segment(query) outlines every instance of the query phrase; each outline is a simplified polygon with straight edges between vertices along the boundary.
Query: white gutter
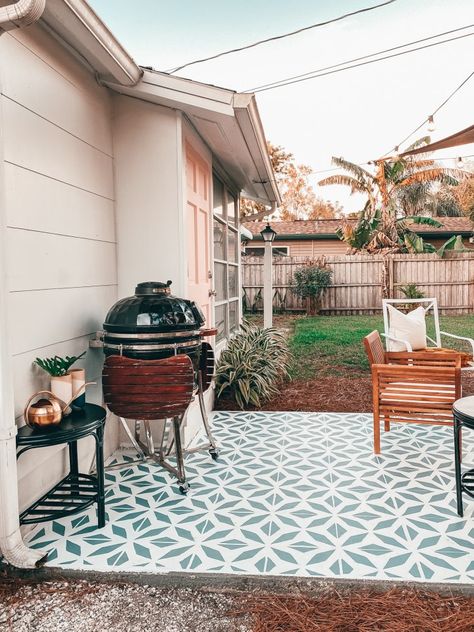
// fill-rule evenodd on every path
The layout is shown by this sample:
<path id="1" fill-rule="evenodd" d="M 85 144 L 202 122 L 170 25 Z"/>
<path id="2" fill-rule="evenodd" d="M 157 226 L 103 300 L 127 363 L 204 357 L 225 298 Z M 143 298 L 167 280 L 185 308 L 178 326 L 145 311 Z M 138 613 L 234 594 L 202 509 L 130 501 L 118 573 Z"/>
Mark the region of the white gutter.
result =
<path id="1" fill-rule="evenodd" d="M 6 561 L 17 568 L 34 568 L 41 565 L 48 555 L 43 551 L 30 549 L 24 543 L 20 532 L 18 486 L 15 437 L 17 432 L 15 421 L 11 364 L 7 344 L 9 338 L 7 328 L 7 302 L 5 248 L 5 230 L 3 198 L 0 196 L 0 551 Z M 45 6 L 45 0 L 21 0 L 15 4 L 0 8 L 0 32 L 11 29 L 30 25 L 40 18 Z M 0 182 L 3 182 L 3 158 L 0 154 Z M 2 130 L 0 125 L 0 147 L 2 146 L 1 137 Z"/>
<path id="2" fill-rule="evenodd" d="M 0 27 L 5 31 L 17 28 L 21 28 L 32 24 L 39 20 L 45 8 L 46 0 L 20 0 L 17 2 L 0 8 Z"/>
<path id="3" fill-rule="evenodd" d="M 100 82 L 115 82 L 123 86 L 133 86 L 139 82 L 143 74 L 141 69 L 105 24 L 85 0 L 47 0 L 46 7 L 42 15 L 40 24 L 45 28 L 74 54 L 83 63 L 95 72 Z"/>
<path id="4" fill-rule="evenodd" d="M 242 241 L 245 240 L 253 240 L 253 236 L 252 232 L 242 225 L 240 225 L 240 236 Z"/>

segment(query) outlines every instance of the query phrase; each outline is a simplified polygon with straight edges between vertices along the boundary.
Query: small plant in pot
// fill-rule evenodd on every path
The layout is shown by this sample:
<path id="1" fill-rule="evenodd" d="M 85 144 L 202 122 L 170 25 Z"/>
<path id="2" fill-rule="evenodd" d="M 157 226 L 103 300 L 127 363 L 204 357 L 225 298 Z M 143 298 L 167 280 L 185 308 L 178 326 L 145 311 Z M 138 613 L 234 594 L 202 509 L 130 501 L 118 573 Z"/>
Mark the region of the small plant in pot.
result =
<path id="1" fill-rule="evenodd" d="M 51 385 L 50 389 L 53 394 L 64 403 L 70 402 L 73 396 L 73 378 L 69 371 L 73 364 L 83 357 L 87 353 L 85 351 L 78 356 L 68 356 L 64 357 L 56 356 L 42 359 L 37 357 L 34 363 L 49 374 L 51 378 Z"/>
<path id="2" fill-rule="evenodd" d="M 327 262 L 324 256 L 319 258 L 306 261 L 304 264 L 295 271 L 293 279 L 293 290 L 297 296 L 306 299 L 306 310 L 308 315 L 314 315 L 318 313 L 320 308 L 321 298 L 324 292 L 332 283 L 332 271 Z"/>

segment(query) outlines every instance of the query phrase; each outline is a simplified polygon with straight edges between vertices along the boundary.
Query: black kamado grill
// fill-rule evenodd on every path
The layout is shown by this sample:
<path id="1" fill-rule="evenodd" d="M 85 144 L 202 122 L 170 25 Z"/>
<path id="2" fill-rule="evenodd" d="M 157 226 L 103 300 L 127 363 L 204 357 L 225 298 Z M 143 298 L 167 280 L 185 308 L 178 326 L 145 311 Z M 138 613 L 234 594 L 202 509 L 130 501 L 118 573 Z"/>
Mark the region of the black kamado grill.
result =
<path id="1" fill-rule="evenodd" d="M 183 353 L 189 355 L 195 367 L 198 367 L 202 335 L 201 328 L 205 321 L 202 311 L 194 302 L 173 296 L 170 289 L 171 281 L 166 283 L 154 282 L 139 283 L 136 287 L 135 295 L 118 301 L 109 311 L 103 326 L 103 348 L 106 355 L 123 355 L 137 359 L 157 359 Z"/>
<path id="2" fill-rule="evenodd" d="M 186 451 L 187 453 L 207 448 L 214 459 L 218 457 L 218 450 L 209 426 L 202 392 L 209 386 L 212 376 L 214 360 L 213 350 L 210 344 L 202 341 L 204 337 L 214 335 L 217 330 L 203 329 L 205 318 L 202 311 L 195 302 L 173 296 L 170 289 L 171 281 L 166 283 L 156 282 L 142 282 L 136 286 L 135 295 L 120 300 L 108 311 L 100 337 L 100 345 L 107 356 L 120 355 L 139 360 L 152 360 L 168 358 L 173 355 L 184 354 L 189 356 L 194 366 L 196 386 L 205 431 L 209 441 Z M 146 444 L 140 440 L 140 420 L 135 420 L 135 432 L 133 436 L 125 420 L 121 419 L 123 426 L 139 455 L 141 460 L 151 458 L 176 475 L 176 469 L 165 459 L 174 449 L 174 440 L 168 436 L 167 424 L 164 425 L 160 450 L 155 452 L 149 421 L 144 421 Z M 180 482 L 181 491 L 187 491 L 187 483 Z M 177 458 L 183 462 L 183 454 L 176 454 Z"/>

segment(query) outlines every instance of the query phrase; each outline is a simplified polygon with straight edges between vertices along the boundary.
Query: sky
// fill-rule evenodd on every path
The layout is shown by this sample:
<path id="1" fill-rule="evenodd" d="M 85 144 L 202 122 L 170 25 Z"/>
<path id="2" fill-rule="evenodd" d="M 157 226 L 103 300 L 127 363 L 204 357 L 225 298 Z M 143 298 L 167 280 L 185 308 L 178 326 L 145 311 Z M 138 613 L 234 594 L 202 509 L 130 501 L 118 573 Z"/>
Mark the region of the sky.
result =
<path id="1" fill-rule="evenodd" d="M 310 177 L 317 193 L 325 199 L 341 202 L 347 211 L 359 210 L 363 204 L 361 196 L 350 196 L 344 187 L 318 187 L 317 182 L 330 173 L 332 156 L 341 156 L 353 162 L 366 162 L 386 154 L 434 111 L 474 68 L 474 36 L 370 65 L 257 94 L 257 100 L 267 139 L 293 153 L 297 162 L 309 165 L 316 172 Z M 338 16 L 361 8 L 378 4 L 381 0 L 241 0 L 139 0 L 89 0 L 91 5 L 138 63 L 164 72 L 187 62 Z M 184 69 L 178 75 L 240 91 L 412 41 L 474 23 L 474 0 L 397 0 L 393 4 L 282 40 Z M 474 124 L 474 76 L 435 117 L 435 131 L 430 134 L 433 141 Z M 440 158 L 474 154 L 474 144 L 437 153 Z M 424 128 L 407 143 L 427 133 Z M 453 161 L 445 161 L 445 166 L 453 166 Z"/>

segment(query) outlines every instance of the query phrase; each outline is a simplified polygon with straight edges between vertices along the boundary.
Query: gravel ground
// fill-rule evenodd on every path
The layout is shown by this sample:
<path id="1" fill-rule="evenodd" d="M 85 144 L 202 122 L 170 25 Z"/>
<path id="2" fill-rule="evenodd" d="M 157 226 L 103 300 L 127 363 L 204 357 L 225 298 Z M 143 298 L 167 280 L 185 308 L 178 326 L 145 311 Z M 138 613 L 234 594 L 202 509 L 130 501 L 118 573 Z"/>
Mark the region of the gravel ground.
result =
<path id="1" fill-rule="evenodd" d="M 48 581 L 35 584 L 16 585 L 0 584 L 0 631 L 7 632 L 152 632 L 159 630 L 166 632 L 250 632 L 249 623 L 240 617 L 232 618 L 229 614 L 236 606 L 235 596 L 227 592 L 197 590 L 184 588 L 169 589 L 129 584 L 109 584 L 80 581 L 66 582 Z"/>

